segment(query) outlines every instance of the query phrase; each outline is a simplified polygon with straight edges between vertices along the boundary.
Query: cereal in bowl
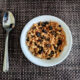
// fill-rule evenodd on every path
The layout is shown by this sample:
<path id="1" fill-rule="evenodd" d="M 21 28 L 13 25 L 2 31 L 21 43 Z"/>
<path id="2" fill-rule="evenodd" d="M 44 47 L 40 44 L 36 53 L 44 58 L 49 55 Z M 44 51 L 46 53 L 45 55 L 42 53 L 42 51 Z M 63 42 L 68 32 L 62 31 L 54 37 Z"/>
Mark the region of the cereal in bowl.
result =
<path id="1" fill-rule="evenodd" d="M 40 22 L 33 24 L 29 31 L 28 32 L 26 38 L 26 43 L 31 53 L 35 56 L 42 59 L 48 59 L 48 60 L 52 58 L 52 57 L 55 58 L 59 57 L 59 56 L 63 50 L 67 43 L 66 42 L 66 36 L 64 31 L 61 25 L 60 26 L 57 22 L 49 21 L 51 22 L 44 21 L 46 22 Z"/>

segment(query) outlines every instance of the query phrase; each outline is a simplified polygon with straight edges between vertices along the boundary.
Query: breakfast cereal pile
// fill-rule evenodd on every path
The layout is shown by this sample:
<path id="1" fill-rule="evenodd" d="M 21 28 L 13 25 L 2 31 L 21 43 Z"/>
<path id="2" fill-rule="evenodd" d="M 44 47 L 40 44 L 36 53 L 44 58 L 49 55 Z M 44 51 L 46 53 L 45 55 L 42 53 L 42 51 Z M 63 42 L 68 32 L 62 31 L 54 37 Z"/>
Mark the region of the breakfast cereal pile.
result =
<path id="1" fill-rule="evenodd" d="M 60 54 L 63 50 L 66 45 L 66 36 L 64 31 L 61 25 L 60 25 L 56 22 L 51 22 L 53 21 L 47 22 L 48 21 L 44 22 L 41 22 L 33 24 L 29 31 L 28 32 L 26 38 L 26 43 L 31 53 L 35 56 L 42 59 L 51 59 L 53 57 L 54 58 L 59 57 Z"/>

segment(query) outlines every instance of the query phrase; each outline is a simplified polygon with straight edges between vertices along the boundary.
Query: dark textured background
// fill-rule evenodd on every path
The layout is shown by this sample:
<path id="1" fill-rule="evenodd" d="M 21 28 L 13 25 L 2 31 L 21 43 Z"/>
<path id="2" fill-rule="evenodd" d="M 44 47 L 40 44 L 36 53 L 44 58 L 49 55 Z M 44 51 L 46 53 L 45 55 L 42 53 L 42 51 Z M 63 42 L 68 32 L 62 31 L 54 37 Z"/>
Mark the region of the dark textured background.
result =
<path id="1" fill-rule="evenodd" d="M 0 0 L 0 80 L 80 80 L 80 0 L 4 0 Z M 68 57 L 65 61 L 58 65 L 54 67 L 46 68 L 40 67 L 33 64 L 26 59 L 21 50 L 20 45 L 20 36 L 21 32 L 24 27 L 25 24 L 30 20 L 35 17 L 43 14 L 47 14 L 55 16 L 60 18 L 66 22 L 70 29 L 72 33 L 73 39 L 73 46 L 69 56 Z M 5 31 L 2 27 L 2 17 L 5 10 L 9 10 L 10 11 L 14 14 L 16 21 L 16 26 L 12 32 L 11 31 L 9 42 L 9 55 L 10 65 L 10 69 L 8 73 L 3 73 L 2 70 L 3 62 L 5 39 Z"/>

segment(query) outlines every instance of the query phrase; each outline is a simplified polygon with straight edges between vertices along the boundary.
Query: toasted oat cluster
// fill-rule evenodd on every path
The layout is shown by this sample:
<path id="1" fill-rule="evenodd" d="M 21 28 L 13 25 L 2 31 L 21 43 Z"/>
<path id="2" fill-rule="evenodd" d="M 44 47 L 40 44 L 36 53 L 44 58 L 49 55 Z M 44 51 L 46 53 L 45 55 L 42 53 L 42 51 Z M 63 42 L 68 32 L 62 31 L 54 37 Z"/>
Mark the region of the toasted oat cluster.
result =
<path id="1" fill-rule="evenodd" d="M 26 38 L 26 43 L 29 49 L 33 55 L 39 58 L 44 59 L 51 59 L 53 57 L 54 58 L 59 57 L 60 54 L 63 50 L 66 44 L 66 36 L 64 31 L 61 25 L 60 25 L 56 22 L 51 22 L 53 21 L 47 22 L 48 21 L 44 22 L 41 22 L 33 24 L 31 28 L 28 32 Z"/>

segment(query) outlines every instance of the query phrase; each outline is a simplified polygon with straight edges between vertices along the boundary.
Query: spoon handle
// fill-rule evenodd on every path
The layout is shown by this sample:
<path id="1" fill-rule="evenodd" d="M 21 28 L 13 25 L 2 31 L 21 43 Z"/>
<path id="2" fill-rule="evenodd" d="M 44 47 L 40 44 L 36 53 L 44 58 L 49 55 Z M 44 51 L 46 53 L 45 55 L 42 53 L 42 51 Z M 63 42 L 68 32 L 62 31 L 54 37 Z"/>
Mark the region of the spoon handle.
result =
<path id="1" fill-rule="evenodd" d="M 3 72 L 7 72 L 9 69 L 9 63 L 8 50 L 8 44 L 9 32 L 6 33 L 6 34 L 5 47 L 4 57 L 3 68 Z"/>

